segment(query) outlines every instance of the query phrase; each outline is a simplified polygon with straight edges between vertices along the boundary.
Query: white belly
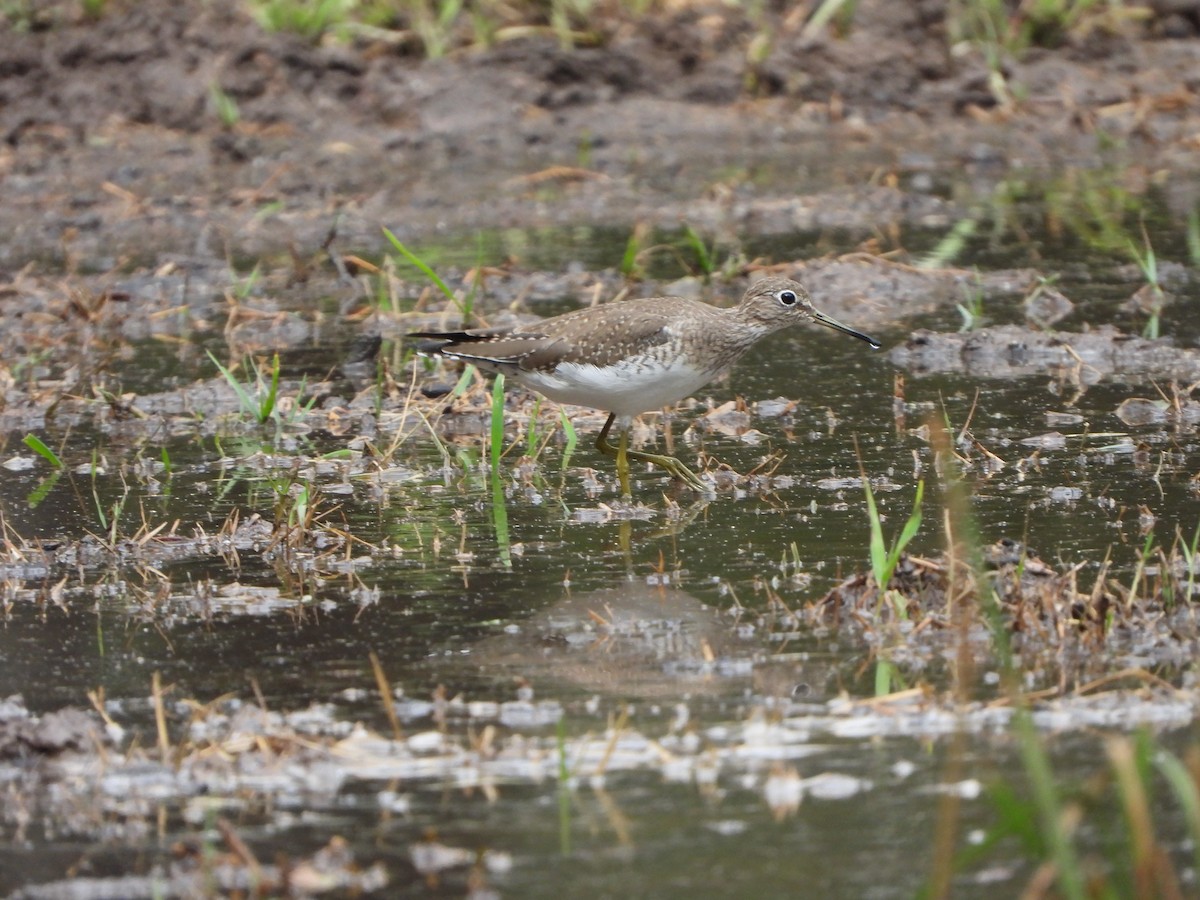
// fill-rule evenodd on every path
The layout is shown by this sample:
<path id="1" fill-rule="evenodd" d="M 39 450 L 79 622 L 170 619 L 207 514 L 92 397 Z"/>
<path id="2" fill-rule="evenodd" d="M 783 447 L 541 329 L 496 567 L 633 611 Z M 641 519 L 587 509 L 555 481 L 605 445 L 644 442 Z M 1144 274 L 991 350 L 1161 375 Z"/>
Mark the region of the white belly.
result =
<path id="1" fill-rule="evenodd" d="M 629 417 L 672 404 L 688 396 L 711 380 L 715 372 L 695 368 L 687 360 L 675 359 L 669 366 L 653 360 L 644 360 L 637 363 L 624 362 L 603 369 L 592 365 L 572 363 L 560 363 L 553 372 L 522 372 L 517 380 L 557 402 L 585 406 L 614 413 L 620 417 Z"/>

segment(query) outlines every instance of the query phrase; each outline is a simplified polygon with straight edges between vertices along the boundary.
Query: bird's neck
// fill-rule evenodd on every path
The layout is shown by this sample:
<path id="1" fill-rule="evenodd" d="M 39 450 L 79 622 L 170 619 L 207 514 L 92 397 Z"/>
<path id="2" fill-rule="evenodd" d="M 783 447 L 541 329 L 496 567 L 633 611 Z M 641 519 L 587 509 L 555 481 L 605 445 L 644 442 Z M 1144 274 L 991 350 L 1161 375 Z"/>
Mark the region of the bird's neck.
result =
<path id="1" fill-rule="evenodd" d="M 744 343 L 748 346 L 784 327 L 787 323 L 765 319 L 756 314 L 755 308 L 743 306 L 726 310 L 731 326 L 727 332 L 735 342 Z"/>

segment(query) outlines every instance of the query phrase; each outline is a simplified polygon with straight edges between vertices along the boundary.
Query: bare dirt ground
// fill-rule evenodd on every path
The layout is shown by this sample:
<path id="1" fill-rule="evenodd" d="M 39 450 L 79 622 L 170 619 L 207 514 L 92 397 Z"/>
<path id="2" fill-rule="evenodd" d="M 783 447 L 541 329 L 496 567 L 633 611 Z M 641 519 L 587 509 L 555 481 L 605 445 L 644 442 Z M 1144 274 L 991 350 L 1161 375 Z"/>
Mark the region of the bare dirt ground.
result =
<path id="1" fill-rule="evenodd" d="M 995 103 L 981 53 L 951 50 L 942 3 L 863 2 L 848 36 L 806 35 L 795 11 L 765 12 L 772 44 L 760 62 L 748 62 L 747 44 L 761 31 L 740 10 L 697 2 L 632 23 L 614 21 L 603 46 L 564 50 L 550 37 L 530 37 L 423 62 L 412 49 L 361 38 L 315 44 L 295 35 L 264 32 L 237 2 L 114 2 L 96 21 L 84 20 L 75 4 L 42 4 L 28 31 L 0 18 L 0 235 L 0 273 L 103 270 L 199 259 L 312 258 L 338 215 L 341 244 L 360 252 L 381 248 L 381 224 L 407 239 L 442 231 L 571 223 L 691 223 L 746 232 L 834 226 L 884 230 L 899 223 L 951 220 L 956 210 L 908 175 L 952 170 L 990 177 L 1014 167 L 1092 164 L 1115 156 L 1143 180 L 1196 168 L 1200 161 L 1200 12 L 1194 3 L 1160 3 L 1140 20 L 1097 21 L 1054 50 L 1034 49 L 1006 70 L 1024 98 L 1009 109 Z M 213 106 L 214 85 L 238 105 L 238 123 L 222 124 Z"/>

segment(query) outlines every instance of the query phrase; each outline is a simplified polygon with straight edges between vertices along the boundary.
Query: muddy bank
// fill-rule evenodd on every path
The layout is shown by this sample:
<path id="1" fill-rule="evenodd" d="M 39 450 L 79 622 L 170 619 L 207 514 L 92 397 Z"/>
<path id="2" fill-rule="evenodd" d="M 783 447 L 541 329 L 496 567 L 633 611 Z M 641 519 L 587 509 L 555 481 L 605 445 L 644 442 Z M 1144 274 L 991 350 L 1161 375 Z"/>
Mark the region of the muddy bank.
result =
<path id="1" fill-rule="evenodd" d="M 379 248 L 381 223 L 410 238 L 446 231 L 553 224 L 697 221 L 707 228 L 744 231 L 843 227 L 868 233 L 894 224 L 944 222 L 960 212 L 931 193 L 949 164 L 982 187 L 1013 170 L 1125 160 L 1149 172 L 1195 170 L 1200 48 L 1189 14 L 1164 11 L 1141 22 L 1116 22 L 1081 33 L 1057 50 L 1034 50 L 1006 70 L 1027 99 L 1010 110 L 996 107 L 979 52 L 951 53 L 941 5 L 862 3 L 849 35 L 809 34 L 790 16 L 757 23 L 735 8 L 700 5 L 613 26 L 603 46 L 564 51 L 549 37 L 524 38 L 430 62 L 365 36 L 314 44 L 295 35 L 265 33 L 237 3 L 111 3 L 98 21 L 80 21 L 64 8 L 30 32 L 0 19 L 0 95 L 1 172 L 5 181 L 0 264 L 14 270 L 35 259 L 50 267 L 155 264 L 167 253 L 254 259 L 315 251 L 336 215 L 344 242 L 357 249 Z M 212 103 L 215 85 L 237 105 L 237 122 L 222 124 Z M 774 35 L 766 56 L 749 61 L 747 46 L 764 27 Z M 881 178 L 900 190 L 863 189 Z M 817 186 L 845 180 L 841 190 Z"/>

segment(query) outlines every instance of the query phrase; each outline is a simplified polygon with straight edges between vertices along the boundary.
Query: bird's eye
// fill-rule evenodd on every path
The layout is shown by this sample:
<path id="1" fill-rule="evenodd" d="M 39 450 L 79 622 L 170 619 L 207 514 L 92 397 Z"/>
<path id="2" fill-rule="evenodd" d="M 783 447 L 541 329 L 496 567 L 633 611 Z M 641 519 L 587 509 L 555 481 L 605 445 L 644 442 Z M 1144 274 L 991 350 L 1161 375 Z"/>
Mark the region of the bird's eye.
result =
<path id="1" fill-rule="evenodd" d="M 790 290 L 784 290 L 779 293 L 778 298 L 781 303 L 786 306 L 792 306 L 797 302 L 798 298 L 795 292 Z"/>

